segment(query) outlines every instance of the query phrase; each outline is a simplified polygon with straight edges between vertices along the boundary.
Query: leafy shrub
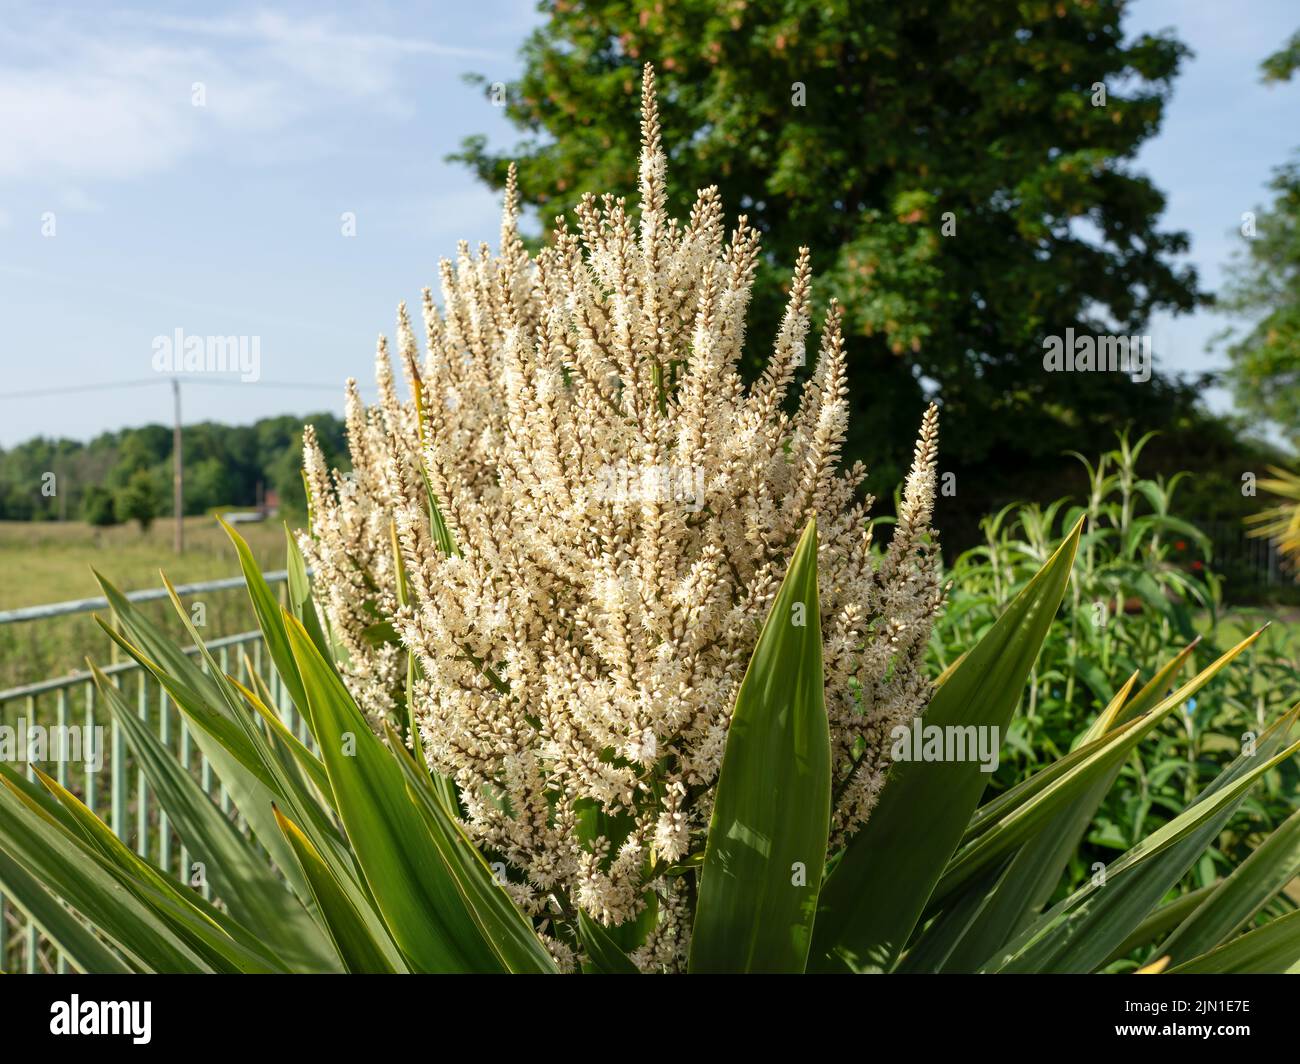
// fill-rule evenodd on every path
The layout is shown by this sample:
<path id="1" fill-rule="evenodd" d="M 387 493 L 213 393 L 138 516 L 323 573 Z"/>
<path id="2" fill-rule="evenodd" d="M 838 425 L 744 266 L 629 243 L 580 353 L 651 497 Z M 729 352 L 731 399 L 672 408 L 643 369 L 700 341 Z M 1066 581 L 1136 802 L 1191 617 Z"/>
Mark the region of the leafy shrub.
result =
<path id="1" fill-rule="evenodd" d="M 992 785 L 995 791 L 1010 788 L 1072 747 L 1131 674 L 1147 681 L 1167 660 L 1184 651 L 1193 667 L 1223 654 L 1219 633 L 1234 634 L 1221 615 L 1220 579 L 1212 572 L 1209 541 L 1195 526 L 1176 515 L 1175 493 L 1185 473 L 1166 480 L 1140 478 L 1137 464 L 1151 433 L 1134 442 L 1122 435 L 1117 446 L 1094 461 L 1076 455 L 1087 469 L 1090 491 L 1084 505 L 1063 499 L 1047 506 L 1010 506 L 982 522 L 986 543 L 961 554 L 946 575 L 951 582 L 947 609 L 934 628 L 930 665 L 938 672 L 976 643 L 1082 516 L 1086 522 L 1072 589 L 1046 637 L 1020 709 L 1007 734 L 1008 749 Z M 1131 846 L 1176 815 L 1231 759 L 1247 733 L 1258 733 L 1269 719 L 1287 708 L 1297 686 L 1297 670 L 1283 631 L 1266 632 L 1252 649 L 1251 668 L 1232 670 L 1223 682 L 1206 690 L 1159 730 L 1141 756 L 1134 756 L 1120 774 L 1120 784 L 1103 802 L 1083 848 L 1073 860 L 1069 884 L 1085 881 L 1093 864 Z M 1296 773 L 1269 782 L 1209 850 L 1183 887 L 1189 891 L 1212 882 L 1216 874 L 1246 856 L 1262 833 L 1284 820 L 1295 807 Z"/>
<path id="2" fill-rule="evenodd" d="M 82 518 L 89 524 L 96 527 L 108 527 L 117 523 L 115 503 L 112 493 L 102 486 L 93 485 L 86 487 L 82 501 Z"/>
<path id="3" fill-rule="evenodd" d="M 158 513 L 160 508 L 159 498 L 152 474 L 146 470 L 136 470 L 123 487 L 119 489 L 114 498 L 114 509 L 117 522 L 124 523 L 135 520 L 142 531 L 147 530 Z"/>

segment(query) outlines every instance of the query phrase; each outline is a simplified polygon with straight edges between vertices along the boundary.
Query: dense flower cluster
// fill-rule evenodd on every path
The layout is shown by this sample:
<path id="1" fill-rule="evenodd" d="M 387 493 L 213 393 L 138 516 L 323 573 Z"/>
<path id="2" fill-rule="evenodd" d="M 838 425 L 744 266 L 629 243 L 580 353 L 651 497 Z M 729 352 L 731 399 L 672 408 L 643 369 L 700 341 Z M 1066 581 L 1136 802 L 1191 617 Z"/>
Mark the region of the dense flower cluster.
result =
<path id="1" fill-rule="evenodd" d="M 937 412 L 926 412 L 891 541 L 874 551 L 861 466 L 844 471 L 838 460 L 849 417 L 840 310 L 829 306 L 813 371 L 792 396 L 810 330 L 811 274 L 807 252 L 800 255 L 769 365 L 751 387 L 736 372 L 760 241 L 743 217 L 728 240 L 716 188 L 702 190 L 685 225 L 666 214 L 665 168 L 651 71 L 646 68 L 638 214 L 612 196 L 584 199 L 573 231 L 561 219 L 548 246 L 533 258 L 517 236 L 517 195 L 511 173 L 498 255 L 461 245 L 456 263 L 442 262 L 442 308 L 424 290 L 422 358 L 404 305 L 399 311 L 398 354 L 411 398 L 399 399 L 385 340 L 378 346 L 379 403 L 367 409 L 350 384 L 347 413 L 352 473 L 332 476 L 310 434 L 304 462 L 313 506 L 312 531 L 301 539 L 353 693 L 374 718 L 405 713 L 409 650 L 413 714 L 429 764 L 458 783 L 468 828 L 482 847 L 510 864 L 516 897 L 541 920 L 580 907 L 607 924 L 625 923 L 653 902 L 659 919 L 635 960 L 647 969 L 678 968 L 689 936 L 688 882 L 672 867 L 701 849 L 735 694 L 795 542 L 811 515 L 818 519 L 821 617 L 834 775 L 833 835 L 841 840 L 868 817 L 888 767 L 889 729 L 916 716 L 929 697 L 922 656 L 942 597 L 931 518 L 936 476 Z"/>

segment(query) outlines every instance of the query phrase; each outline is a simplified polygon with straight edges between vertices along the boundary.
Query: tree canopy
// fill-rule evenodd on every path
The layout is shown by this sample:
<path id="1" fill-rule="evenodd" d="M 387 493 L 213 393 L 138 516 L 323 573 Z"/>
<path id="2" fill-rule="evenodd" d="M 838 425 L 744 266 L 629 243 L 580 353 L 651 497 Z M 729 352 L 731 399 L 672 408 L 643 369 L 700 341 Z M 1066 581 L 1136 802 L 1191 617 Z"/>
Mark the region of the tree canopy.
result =
<path id="1" fill-rule="evenodd" d="M 1269 185 L 1274 198 L 1268 207 L 1242 223 L 1243 253 L 1230 270 L 1230 280 L 1220 305 L 1251 320 L 1248 330 L 1232 334 L 1228 350 L 1231 362 L 1229 377 L 1237 404 L 1249 415 L 1272 422 L 1294 447 L 1300 447 L 1300 155 L 1277 169 Z M 1282 49 L 1265 59 L 1262 68 L 1265 82 L 1289 81 L 1300 66 L 1300 33 L 1296 33 Z"/>
<path id="2" fill-rule="evenodd" d="M 0 519 L 19 520 L 81 517 L 95 524 L 147 519 L 170 510 L 172 495 L 172 430 L 160 424 L 102 434 L 86 443 L 65 439 L 38 438 L 0 452 Z M 258 486 L 278 492 L 282 505 L 300 514 L 306 510 L 301 479 L 301 432 L 304 420 L 314 425 L 330 462 L 346 460 L 343 423 L 332 414 L 317 414 L 304 419 L 290 414 L 261 420 L 250 425 L 230 426 L 207 422 L 184 426 L 181 439 L 185 470 L 184 513 L 200 514 L 220 506 L 251 506 L 257 502 Z M 54 490 L 42 490 L 47 482 Z"/>
<path id="3" fill-rule="evenodd" d="M 785 0 L 568 0 L 547 6 L 549 18 L 524 44 L 524 75 L 505 92 L 505 112 L 525 138 L 507 151 L 490 149 L 484 137 L 468 138 L 457 157 L 499 188 L 511 159 L 518 162 L 521 194 L 545 219 L 570 211 L 583 193 L 634 190 L 638 152 L 636 112 L 641 64 L 655 63 L 672 192 L 681 213 L 701 185 L 718 184 L 726 206 L 762 231 L 766 245 L 749 342 L 769 345 L 799 245 L 810 246 L 819 302 L 837 296 L 846 310 L 855 415 L 849 453 L 868 460 L 876 493 L 893 490 L 928 392 L 943 404 L 944 468 L 957 473 L 964 507 L 978 512 L 1000 497 L 1025 497 L 1056 476 L 1064 449 L 1108 442 L 1125 423 L 1174 424 L 1194 405 L 1195 391 L 1158 377 L 1139 384 L 1120 374 L 1044 373 L 1043 338 L 1064 333 L 1139 333 L 1152 310 L 1189 310 L 1202 299 L 1194 269 L 1175 263 L 1188 238 L 1160 227 L 1165 196 L 1132 165 L 1137 148 L 1157 131 L 1171 84 L 1188 50 L 1169 35 L 1124 36 L 1122 0 L 999 2 L 989 0 L 835 0 L 814 4 Z"/>

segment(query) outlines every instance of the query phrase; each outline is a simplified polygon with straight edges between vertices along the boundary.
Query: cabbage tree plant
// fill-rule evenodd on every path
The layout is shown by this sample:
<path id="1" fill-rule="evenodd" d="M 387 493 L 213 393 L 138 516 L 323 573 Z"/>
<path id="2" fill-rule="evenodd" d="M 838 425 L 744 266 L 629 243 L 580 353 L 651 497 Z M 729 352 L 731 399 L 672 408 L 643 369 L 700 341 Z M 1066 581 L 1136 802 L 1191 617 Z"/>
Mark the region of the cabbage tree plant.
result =
<path id="1" fill-rule="evenodd" d="M 898 760 L 869 819 L 844 847 L 827 849 L 831 786 L 818 616 L 817 529 L 805 528 L 757 642 L 734 708 L 705 848 L 663 871 L 688 882 L 693 903 L 689 970 L 705 972 L 1098 972 L 1149 946 L 1153 968 L 1173 973 L 1285 971 L 1300 967 L 1300 914 L 1258 920 L 1300 868 L 1300 816 L 1286 821 L 1241 866 L 1212 887 L 1167 903 L 1171 891 L 1264 775 L 1295 753 L 1298 708 L 1281 716 L 1180 814 L 1064 898 L 1052 898 L 1063 868 L 1124 761 L 1154 728 L 1249 648 L 1252 635 L 1192 678 L 1180 680 L 1186 649 L 1143 683 L 1131 676 L 1070 752 L 992 800 L 982 801 L 989 775 L 975 758 Z M 305 744 L 284 725 L 264 684 L 244 685 L 207 660 L 196 665 L 105 580 L 116 623 L 102 626 L 171 695 L 229 793 L 245 829 L 223 812 L 100 672 L 98 682 L 159 800 L 190 854 L 205 865 L 214 901 L 132 851 L 73 794 L 42 772 L 35 783 L 0 765 L 0 880 L 5 890 L 77 969 L 90 972 L 556 972 L 560 966 L 537 932 L 571 944 L 583 973 L 636 973 L 631 957 L 656 915 L 612 928 L 561 898 L 562 917 L 543 930 L 514 902 L 498 859 L 474 845 L 460 824 L 459 796 L 391 726 L 376 735 L 340 677 L 310 596 L 296 593 L 283 610 L 233 531 L 266 643 L 311 735 Z M 1078 527 L 979 642 L 941 677 L 920 723 L 925 729 L 1005 729 L 1066 587 L 1080 532 Z M 295 585 L 307 580 L 299 557 L 294 559 Z"/>

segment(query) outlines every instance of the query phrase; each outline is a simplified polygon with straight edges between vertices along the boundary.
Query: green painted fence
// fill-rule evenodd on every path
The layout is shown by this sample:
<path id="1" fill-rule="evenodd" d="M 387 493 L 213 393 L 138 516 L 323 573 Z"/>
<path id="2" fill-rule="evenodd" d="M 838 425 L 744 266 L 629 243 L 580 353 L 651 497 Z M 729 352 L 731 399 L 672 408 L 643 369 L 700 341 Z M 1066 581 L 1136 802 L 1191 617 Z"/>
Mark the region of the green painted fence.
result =
<path id="1" fill-rule="evenodd" d="M 47 760 L 34 762 L 80 798 L 142 856 L 182 881 L 188 879 L 190 858 L 151 793 L 119 727 L 97 693 L 91 675 L 84 672 L 0 691 L 0 727 L 17 754 L 18 768 L 34 778 L 28 752 L 45 753 Z M 139 714 L 241 829 L 245 826 L 194 743 L 187 723 L 156 680 L 132 660 L 101 669 L 137 708 Z M 0 884 L 0 972 L 52 973 L 69 971 L 71 967 L 34 921 L 3 895 Z M 247 683 L 250 670 L 266 681 L 284 723 L 309 743 L 305 724 L 286 695 L 265 651 L 259 631 L 247 631 L 206 642 L 222 670 Z M 38 621 L 46 617 L 107 608 L 105 600 L 88 600 L 0 613 L 0 624 Z M 184 595 L 243 587 L 242 579 L 187 585 L 176 590 Z M 58 728 L 59 751 L 48 741 L 43 751 L 31 742 L 34 727 Z M 166 595 L 162 589 L 130 593 L 132 601 L 146 601 Z M 267 579 L 284 587 L 286 573 L 269 573 Z M 103 739 L 97 751 L 85 743 L 89 736 Z M 0 740 L 0 758 L 6 749 Z M 80 741 L 66 742 L 74 734 Z M 197 646 L 186 651 L 197 655 Z"/>

